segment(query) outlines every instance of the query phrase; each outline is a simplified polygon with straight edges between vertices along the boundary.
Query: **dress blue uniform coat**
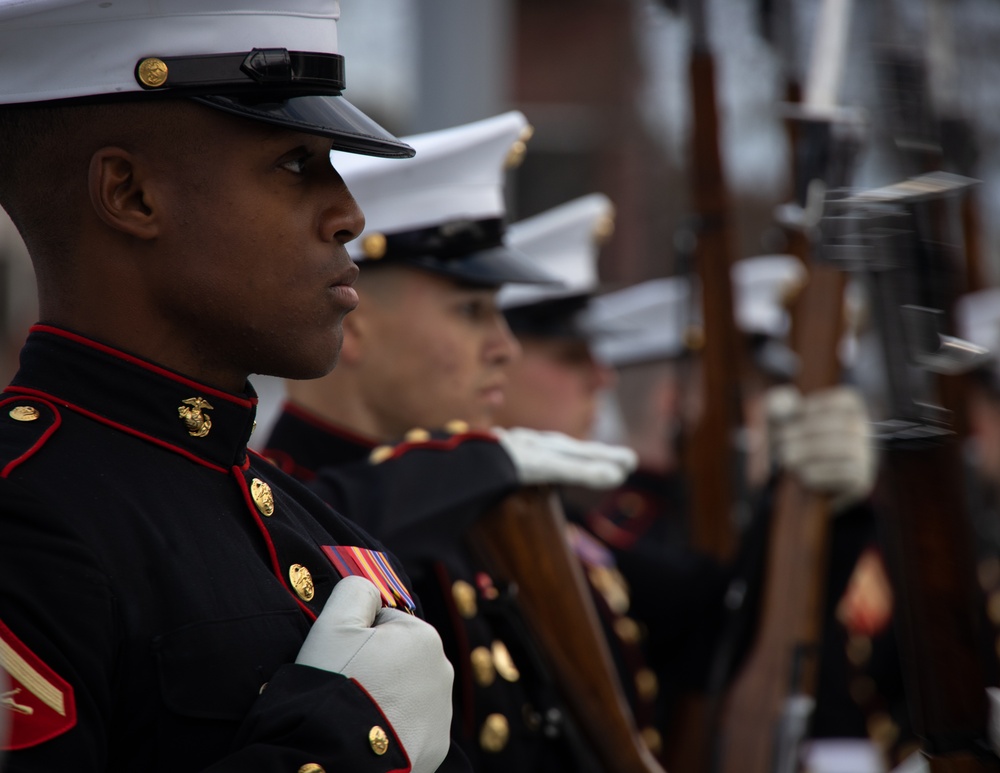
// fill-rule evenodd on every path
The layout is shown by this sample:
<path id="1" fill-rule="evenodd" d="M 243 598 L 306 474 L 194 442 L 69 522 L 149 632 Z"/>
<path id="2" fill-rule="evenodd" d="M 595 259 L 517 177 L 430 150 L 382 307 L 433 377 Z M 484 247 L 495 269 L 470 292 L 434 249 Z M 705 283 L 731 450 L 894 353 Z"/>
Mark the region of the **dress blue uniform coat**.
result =
<path id="1" fill-rule="evenodd" d="M 378 705 L 359 684 L 341 675 L 294 664 L 299 648 L 339 577 L 321 548 L 327 545 L 354 545 L 381 551 L 379 544 L 277 468 L 246 449 L 254 423 L 256 395 L 225 393 L 123 352 L 55 327 L 35 326 L 23 350 L 20 370 L 2 398 L 0 419 L 0 660 L 14 679 L 0 706 L 15 721 L 4 771 L 214 771 L 407 771 L 410 763 Z M 378 725 L 389 735 L 388 750 L 378 755 L 368 735 Z M 303 576 L 298 565 L 311 573 L 313 593 L 297 594 L 294 579 Z M 453 749 L 443 769 L 466 770 L 468 762 Z M 274 512 L 265 505 L 269 488 Z"/>

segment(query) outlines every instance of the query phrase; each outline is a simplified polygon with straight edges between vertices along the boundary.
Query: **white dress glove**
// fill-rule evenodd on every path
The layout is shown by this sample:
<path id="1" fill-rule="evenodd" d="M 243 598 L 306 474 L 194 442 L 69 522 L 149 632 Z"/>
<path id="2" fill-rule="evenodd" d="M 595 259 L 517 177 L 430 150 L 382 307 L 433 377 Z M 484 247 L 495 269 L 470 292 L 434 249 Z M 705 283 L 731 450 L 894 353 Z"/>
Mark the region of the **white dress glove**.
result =
<path id="1" fill-rule="evenodd" d="M 348 576 L 339 581 L 300 649 L 295 663 L 342 674 L 355 680 L 370 694 L 391 724 L 411 762 L 413 773 L 433 773 L 445 759 L 450 747 L 453 669 L 444 654 L 440 637 L 433 627 L 418 618 L 396 609 L 381 608 L 381 597 L 374 584 L 362 577 Z"/>
<path id="2" fill-rule="evenodd" d="M 772 388 L 767 396 L 768 429 L 772 459 L 786 470 L 796 475 L 805 487 L 813 491 L 831 495 L 831 508 L 836 513 L 867 497 L 874 486 L 876 471 L 875 454 L 869 431 L 869 419 L 866 407 L 859 392 L 851 387 L 842 386 L 820 391 L 803 397 L 794 386 Z"/>
<path id="3" fill-rule="evenodd" d="M 496 427 L 492 431 L 515 465 L 519 482 L 526 485 L 539 484 L 558 484 L 577 485 L 597 489 L 613 488 L 622 484 L 630 472 L 636 468 L 637 456 L 630 448 L 593 441 L 582 441 L 561 433 L 520 428 L 505 429 Z"/>

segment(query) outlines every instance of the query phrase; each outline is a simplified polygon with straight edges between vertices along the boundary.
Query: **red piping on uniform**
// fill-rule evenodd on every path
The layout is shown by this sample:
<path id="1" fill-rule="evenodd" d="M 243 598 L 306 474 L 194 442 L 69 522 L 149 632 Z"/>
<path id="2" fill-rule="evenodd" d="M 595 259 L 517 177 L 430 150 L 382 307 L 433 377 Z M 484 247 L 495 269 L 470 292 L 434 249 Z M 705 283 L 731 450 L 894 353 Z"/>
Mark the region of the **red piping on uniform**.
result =
<path id="1" fill-rule="evenodd" d="M 371 702 L 383 719 L 388 727 L 400 749 L 402 750 L 408 764 L 407 768 L 399 768 L 386 772 L 389 773 L 409 773 L 412 769 L 412 762 L 409 757 L 408 753 L 399 738 L 391 722 L 385 715 L 378 703 L 371 695 L 357 680 L 350 678 L 350 680 Z"/>
<path id="2" fill-rule="evenodd" d="M 241 469 L 234 465 L 232 472 L 244 497 L 245 502 L 255 521 L 264 539 L 271 561 L 273 571 L 278 580 L 294 599 L 299 606 L 313 622 L 318 617 L 292 590 L 286 581 L 279 562 L 276 549 L 264 524 L 253 500 Z"/>
<path id="3" fill-rule="evenodd" d="M 3 391 L 10 393 L 17 393 L 42 398 L 50 398 L 65 407 L 100 423 L 177 453 L 196 463 L 225 474 L 229 471 L 221 466 L 211 463 L 184 449 L 124 425 L 118 423 L 42 391 L 23 387 L 9 386 Z"/>
<path id="4" fill-rule="evenodd" d="M 57 407 L 53 404 L 45 400 L 39 401 L 51 409 L 55 417 L 53 424 L 47 428 L 35 443 L 24 453 L 20 456 L 10 461 L 0 472 L 0 477 L 5 478 L 18 466 L 36 453 L 61 424 L 61 417 Z M 0 401 L 0 407 L 13 402 L 19 402 L 19 398 L 11 398 Z"/>
<path id="5" fill-rule="evenodd" d="M 33 325 L 29 332 L 43 332 L 62 337 L 97 350 L 123 360 L 176 382 L 183 384 L 191 388 L 231 402 L 245 408 L 251 407 L 257 404 L 258 398 L 242 398 L 186 378 L 176 373 L 137 357 L 71 332 L 46 325 Z"/>
<path id="6" fill-rule="evenodd" d="M 494 435 L 487 432 L 470 432 L 454 435 L 446 440 L 433 440 L 404 442 L 394 446 L 392 455 L 388 459 L 398 458 L 408 451 L 417 449 L 436 450 L 451 450 L 467 440 L 478 440 L 497 443 L 499 439 Z"/>

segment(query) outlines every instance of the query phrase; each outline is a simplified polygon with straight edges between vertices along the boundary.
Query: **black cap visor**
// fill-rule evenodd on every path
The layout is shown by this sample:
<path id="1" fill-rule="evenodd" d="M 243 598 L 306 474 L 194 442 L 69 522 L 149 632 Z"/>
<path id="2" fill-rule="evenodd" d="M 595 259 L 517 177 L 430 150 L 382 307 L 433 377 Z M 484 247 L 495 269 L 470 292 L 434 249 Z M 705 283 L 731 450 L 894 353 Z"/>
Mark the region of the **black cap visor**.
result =
<path id="1" fill-rule="evenodd" d="M 415 155 L 414 149 L 399 140 L 341 96 L 307 95 L 284 98 L 271 98 L 261 95 L 200 95 L 190 97 L 200 103 L 229 113 L 293 130 L 327 137 L 333 140 L 332 149 L 366 155 L 390 158 L 409 158 Z"/>
<path id="2" fill-rule="evenodd" d="M 494 287 L 509 283 L 561 285 L 560 280 L 532 265 L 526 255 L 505 245 L 501 245 L 460 256 L 446 258 L 430 255 L 405 257 L 385 262 L 411 266 L 423 270 L 443 275 L 463 283 Z M 361 263 L 363 271 L 369 261 Z"/>

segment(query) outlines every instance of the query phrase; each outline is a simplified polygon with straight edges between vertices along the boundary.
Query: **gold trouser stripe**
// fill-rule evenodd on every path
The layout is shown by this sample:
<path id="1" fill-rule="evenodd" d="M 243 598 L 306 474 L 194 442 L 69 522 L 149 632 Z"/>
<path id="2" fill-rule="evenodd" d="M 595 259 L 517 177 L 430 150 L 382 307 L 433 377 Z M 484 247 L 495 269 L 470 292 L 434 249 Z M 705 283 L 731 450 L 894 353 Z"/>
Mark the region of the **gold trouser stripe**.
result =
<path id="1" fill-rule="evenodd" d="M 66 715 L 63 692 L 35 669 L 4 640 L 0 637 L 0 666 L 29 691 L 45 704 L 62 716 Z"/>

